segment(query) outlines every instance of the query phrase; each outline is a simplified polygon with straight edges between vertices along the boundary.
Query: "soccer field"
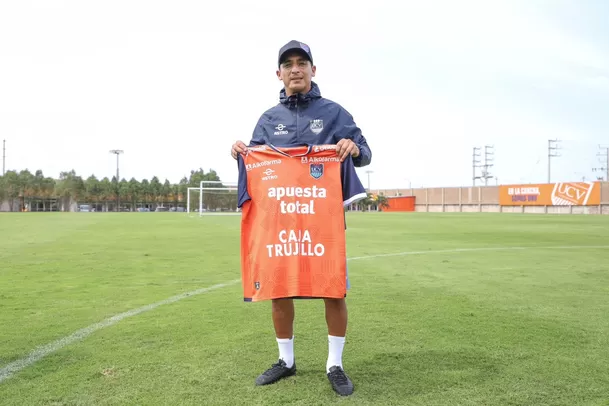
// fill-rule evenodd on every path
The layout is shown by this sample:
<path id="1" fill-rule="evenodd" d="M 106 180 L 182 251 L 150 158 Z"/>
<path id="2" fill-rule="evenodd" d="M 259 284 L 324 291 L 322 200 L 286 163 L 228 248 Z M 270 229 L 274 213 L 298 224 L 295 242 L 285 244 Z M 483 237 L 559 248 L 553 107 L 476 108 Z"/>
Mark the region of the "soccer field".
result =
<path id="1" fill-rule="evenodd" d="M 189 217 L 179 213 L 16 213 L 0 215 L 0 405 L 324 405 L 338 403 L 365 405 L 609 405 L 609 216 L 545 216 L 510 214 L 349 213 L 347 234 L 351 289 L 348 296 L 349 322 L 343 365 L 355 384 L 355 394 L 342 400 L 332 390 L 325 375 L 327 336 L 322 302 L 313 300 L 296 302 L 295 345 L 297 375 L 267 387 L 254 387 L 254 378 L 278 358 L 268 303 L 243 303 L 240 281 L 239 235 L 240 216 Z"/>

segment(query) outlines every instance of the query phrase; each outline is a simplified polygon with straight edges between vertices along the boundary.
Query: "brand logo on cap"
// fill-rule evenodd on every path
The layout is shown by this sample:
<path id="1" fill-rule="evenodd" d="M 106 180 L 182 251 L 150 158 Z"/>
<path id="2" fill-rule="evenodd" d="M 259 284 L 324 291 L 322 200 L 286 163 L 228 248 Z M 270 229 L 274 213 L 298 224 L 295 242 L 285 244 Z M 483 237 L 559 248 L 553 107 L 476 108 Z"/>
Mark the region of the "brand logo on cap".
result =
<path id="1" fill-rule="evenodd" d="M 300 43 L 300 47 L 308 53 L 309 51 L 310 53 L 310 49 L 309 46 L 303 43 Z"/>

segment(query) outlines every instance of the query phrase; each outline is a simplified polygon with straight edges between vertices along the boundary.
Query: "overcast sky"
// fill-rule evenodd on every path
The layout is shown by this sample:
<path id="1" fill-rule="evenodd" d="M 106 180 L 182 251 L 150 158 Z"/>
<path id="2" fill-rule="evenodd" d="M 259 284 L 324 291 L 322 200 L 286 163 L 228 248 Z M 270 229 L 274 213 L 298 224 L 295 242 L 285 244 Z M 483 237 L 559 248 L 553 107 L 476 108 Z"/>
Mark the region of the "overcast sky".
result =
<path id="1" fill-rule="evenodd" d="M 149 178 L 154 175 L 175 182 L 195 168 L 215 169 L 225 181 L 237 181 L 237 167 L 229 153 L 231 144 L 238 139 L 248 142 L 259 115 L 277 102 L 281 85 L 275 74 L 278 48 L 292 38 L 310 44 L 318 70 L 316 79 L 324 96 L 337 102 L 351 112 L 373 149 L 372 165 L 358 171 L 366 186 L 369 169 L 372 188 L 468 185 L 472 182 L 472 148 L 492 144 L 495 152 L 491 173 L 502 183 L 546 182 L 548 139 L 561 139 L 561 156 L 553 161 L 553 180 L 594 180 L 600 165 L 598 144 L 609 144 L 609 1 L 516 0 L 502 1 L 297 1 L 106 1 L 7 0 L 0 2 L 0 139 L 7 139 L 7 169 L 42 169 L 47 176 L 57 177 L 60 171 L 74 169 L 79 175 L 113 176 L 116 160 L 109 149 L 122 149 L 121 178 Z"/>

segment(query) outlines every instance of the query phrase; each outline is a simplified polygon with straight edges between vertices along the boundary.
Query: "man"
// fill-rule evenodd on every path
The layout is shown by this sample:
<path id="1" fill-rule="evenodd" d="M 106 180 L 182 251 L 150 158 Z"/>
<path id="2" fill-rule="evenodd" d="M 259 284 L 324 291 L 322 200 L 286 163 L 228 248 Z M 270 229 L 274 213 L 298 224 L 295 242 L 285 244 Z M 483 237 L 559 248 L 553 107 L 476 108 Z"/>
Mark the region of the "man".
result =
<path id="1" fill-rule="evenodd" d="M 350 115 L 341 105 L 322 97 L 318 86 L 312 80 L 316 72 L 311 51 L 307 45 L 298 41 L 290 41 L 279 50 L 277 77 L 285 86 L 280 92 L 280 102 L 262 114 L 254 130 L 249 146 L 269 144 L 279 147 L 319 144 L 335 144 L 337 153 L 341 161 L 352 158 L 354 166 L 363 167 L 371 163 L 371 151 L 366 140 Z M 334 390 L 341 395 L 350 395 L 353 391 L 353 384 L 343 369 L 342 358 L 347 326 L 347 307 L 344 299 L 324 299 L 326 320 L 328 331 L 329 349 L 326 367 L 327 376 Z M 293 331 L 294 311 L 293 298 L 272 300 L 272 317 L 279 350 L 279 361 L 261 375 L 256 379 L 256 385 L 266 385 L 295 374 Z M 233 158 L 247 151 L 247 146 L 240 140 L 233 144 L 231 153 Z"/>

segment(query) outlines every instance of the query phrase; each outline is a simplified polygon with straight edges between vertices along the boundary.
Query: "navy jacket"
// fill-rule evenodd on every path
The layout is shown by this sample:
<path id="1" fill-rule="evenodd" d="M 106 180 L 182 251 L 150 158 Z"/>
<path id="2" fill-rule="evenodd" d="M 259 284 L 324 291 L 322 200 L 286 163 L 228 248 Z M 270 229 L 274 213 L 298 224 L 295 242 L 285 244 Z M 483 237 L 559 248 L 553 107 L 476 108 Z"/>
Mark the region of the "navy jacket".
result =
<path id="1" fill-rule="evenodd" d="M 287 97 L 283 88 L 280 92 L 280 103 L 263 113 L 258 122 L 249 145 L 271 144 L 281 148 L 295 145 L 336 144 L 340 139 L 347 138 L 353 140 L 360 150 L 360 154 L 357 158 L 353 158 L 353 162 L 356 167 L 361 167 L 371 164 L 371 151 L 364 136 L 355 123 L 352 116 L 340 105 L 330 100 L 322 98 L 318 85 L 312 81 L 312 89 L 306 94 L 297 94 Z"/>

